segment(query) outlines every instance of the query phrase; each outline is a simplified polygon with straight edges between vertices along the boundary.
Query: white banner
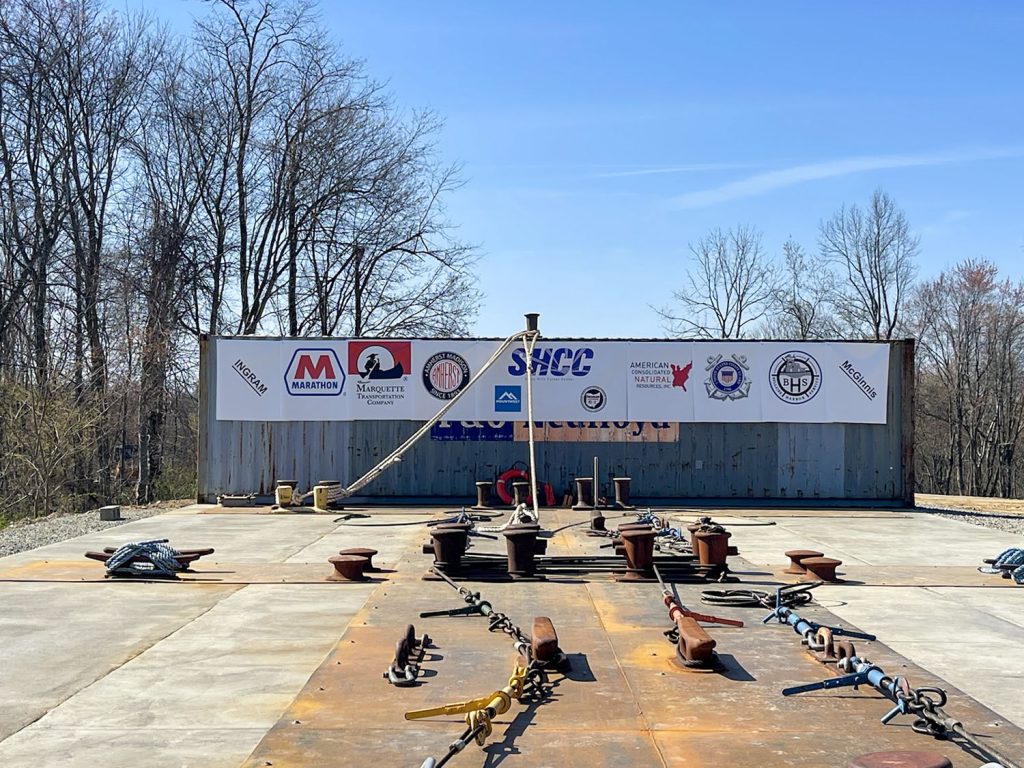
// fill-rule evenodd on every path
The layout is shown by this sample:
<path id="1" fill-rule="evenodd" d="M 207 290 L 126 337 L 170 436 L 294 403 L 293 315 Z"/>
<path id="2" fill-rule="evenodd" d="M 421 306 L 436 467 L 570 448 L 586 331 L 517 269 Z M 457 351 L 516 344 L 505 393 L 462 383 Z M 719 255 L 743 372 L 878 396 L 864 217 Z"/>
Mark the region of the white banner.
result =
<path id="1" fill-rule="evenodd" d="M 532 353 L 533 419 L 538 422 L 807 422 L 885 423 L 889 360 L 888 344 L 847 342 L 583 341 L 542 339 Z M 478 340 L 287 340 L 248 338 L 214 338 L 217 419 L 246 421 L 427 420 L 464 389 L 500 343 Z M 521 344 L 507 350 L 445 417 L 453 421 L 523 422 L 527 419 L 526 378 L 527 356 Z"/>

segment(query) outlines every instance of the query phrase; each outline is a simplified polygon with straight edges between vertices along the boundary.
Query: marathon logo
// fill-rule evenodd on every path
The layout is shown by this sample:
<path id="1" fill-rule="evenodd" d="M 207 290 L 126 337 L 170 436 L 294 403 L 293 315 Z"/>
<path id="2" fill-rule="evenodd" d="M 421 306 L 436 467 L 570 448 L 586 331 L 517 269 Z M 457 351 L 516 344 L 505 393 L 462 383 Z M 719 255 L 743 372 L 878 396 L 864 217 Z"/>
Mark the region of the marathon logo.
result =
<path id="1" fill-rule="evenodd" d="M 846 359 L 839 367 L 842 371 L 860 390 L 869 400 L 874 400 L 877 395 L 876 389 L 867 381 L 862 373 L 855 369 L 853 365 Z"/>
<path id="2" fill-rule="evenodd" d="M 335 350 L 326 349 L 296 349 L 284 377 L 287 392 L 293 396 L 336 396 L 342 393 L 345 380 L 345 374 Z"/>
<path id="3" fill-rule="evenodd" d="M 232 367 L 233 369 L 260 398 L 267 392 L 268 388 L 261 380 L 257 374 L 240 358 L 235 361 Z"/>

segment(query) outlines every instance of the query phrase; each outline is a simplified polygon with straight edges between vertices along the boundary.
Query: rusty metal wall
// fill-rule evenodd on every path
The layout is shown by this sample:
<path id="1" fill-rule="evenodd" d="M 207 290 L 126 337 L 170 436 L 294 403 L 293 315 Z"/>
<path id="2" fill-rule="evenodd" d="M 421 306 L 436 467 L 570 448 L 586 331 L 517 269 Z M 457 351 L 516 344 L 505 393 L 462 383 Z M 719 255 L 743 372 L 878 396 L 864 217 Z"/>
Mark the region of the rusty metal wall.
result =
<path id="1" fill-rule="evenodd" d="M 913 340 L 891 343 L 887 424 L 845 424 L 707 423 L 679 425 L 679 442 L 541 442 L 536 445 L 539 479 L 552 484 L 559 501 L 576 476 L 591 474 L 594 455 L 599 458 L 602 483 L 619 474 L 632 477 L 633 498 L 669 501 L 752 501 L 786 503 L 794 500 L 913 503 Z M 304 490 L 320 479 L 355 480 L 414 432 L 419 423 L 400 421 L 316 422 L 250 422 L 216 421 L 213 398 L 216 358 L 210 338 L 201 340 L 198 501 L 211 502 L 220 493 L 271 495 L 276 478 L 295 479 Z M 493 479 L 517 461 L 527 460 L 527 444 L 522 442 L 434 441 L 425 436 L 401 461 L 364 490 L 365 498 L 382 502 L 462 502 L 473 498 L 475 480 Z"/>

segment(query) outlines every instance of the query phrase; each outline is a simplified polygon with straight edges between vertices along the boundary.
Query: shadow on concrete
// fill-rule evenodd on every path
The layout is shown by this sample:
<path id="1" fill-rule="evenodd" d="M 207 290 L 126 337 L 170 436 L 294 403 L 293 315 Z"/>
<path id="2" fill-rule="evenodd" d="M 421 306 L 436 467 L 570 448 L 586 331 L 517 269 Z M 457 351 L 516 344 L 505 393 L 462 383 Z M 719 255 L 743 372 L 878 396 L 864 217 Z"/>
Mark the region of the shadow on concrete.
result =
<path id="1" fill-rule="evenodd" d="M 719 673 L 720 676 L 726 679 L 738 682 L 755 682 L 756 678 L 750 674 L 736 658 L 731 654 L 717 653 L 719 663 L 724 667 Z"/>

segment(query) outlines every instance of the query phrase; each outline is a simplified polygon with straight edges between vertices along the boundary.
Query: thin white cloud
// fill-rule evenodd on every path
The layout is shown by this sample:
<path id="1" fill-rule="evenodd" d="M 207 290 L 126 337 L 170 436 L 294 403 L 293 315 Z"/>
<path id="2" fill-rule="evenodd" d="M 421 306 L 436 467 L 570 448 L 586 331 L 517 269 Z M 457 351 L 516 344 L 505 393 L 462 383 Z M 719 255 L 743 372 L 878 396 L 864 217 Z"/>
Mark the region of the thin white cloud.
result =
<path id="1" fill-rule="evenodd" d="M 715 187 L 683 194 L 670 199 L 671 208 L 688 209 L 707 207 L 734 200 L 761 195 L 783 188 L 808 182 L 839 177 L 864 172 L 913 167 L 925 167 L 992 159 L 1023 156 L 1021 148 L 983 151 L 965 151 L 920 155 L 887 155 L 855 157 L 800 165 L 754 175 Z"/>
<path id="2" fill-rule="evenodd" d="M 592 174 L 589 178 L 616 178 L 653 175 L 687 173 L 707 171 L 732 170 L 744 169 L 754 167 L 750 164 L 732 163 L 701 163 L 674 166 L 641 168 L 621 171 L 604 172 Z"/>

